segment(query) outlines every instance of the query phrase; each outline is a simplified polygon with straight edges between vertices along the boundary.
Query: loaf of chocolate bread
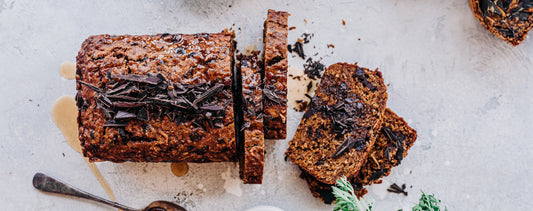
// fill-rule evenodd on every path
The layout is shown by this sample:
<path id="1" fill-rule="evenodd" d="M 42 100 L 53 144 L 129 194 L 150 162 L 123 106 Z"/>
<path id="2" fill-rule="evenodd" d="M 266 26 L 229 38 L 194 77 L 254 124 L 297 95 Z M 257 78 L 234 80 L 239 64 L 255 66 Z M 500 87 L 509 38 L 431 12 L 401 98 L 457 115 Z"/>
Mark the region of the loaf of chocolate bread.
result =
<path id="1" fill-rule="evenodd" d="M 417 137 L 416 131 L 407 124 L 404 119 L 396 115 L 394 112 L 387 108 L 382 118 L 382 125 L 372 151 L 369 154 L 365 164 L 359 172 L 357 176 L 350 181 L 355 189 L 355 194 L 360 197 L 364 195 L 367 191 L 363 186 L 375 183 L 381 183 L 381 178 L 390 174 L 392 168 L 400 164 L 403 158 L 407 156 L 407 152 L 415 142 Z M 325 184 L 318 181 L 308 174 L 302 171 L 301 177 L 306 180 L 313 195 L 319 198 L 328 204 L 332 203 L 335 199 L 332 190 L 331 185 Z"/>
<path id="2" fill-rule="evenodd" d="M 236 151 L 232 85 L 232 69 L 234 61 L 233 56 L 235 43 L 232 34 L 224 32 L 209 34 L 168 34 L 133 36 L 129 35 L 114 36 L 108 35 L 90 36 L 82 45 L 77 57 L 77 70 L 76 70 L 79 135 L 84 155 L 92 161 L 192 162 L 236 161 Z"/>
<path id="3" fill-rule="evenodd" d="M 286 153 L 289 159 L 296 164 L 303 170 L 321 182 L 327 184 L 335 184 L 336 180 L 344 176 L 351 180 L 357 175 L 373 146 L 381 125 L 381 117 L 385 109 L 387 98 L 386 88 L 381 73 L 377 70 L 373 71 L 360 67 L 355 64 L 337 63 L 328 67 L 314 96 L 297 129 L 295 136 L 289 143 L 289 147 Z"/>
<path id="4" fill-rule="evenodd" d="M 268 10 L 267 18 L 264 24 L 264 74 L 263 103 L 265 116 L 264 117 L 264 126 L 265 138 L 270 139 L 282 139 L 286 138 L 287 99 L 287 41 L 288 31 L 287 26 L 289 13 L 285 12 Z"/>
<path id="5" fill-rule="evenodd" d="M 260 52 L 254 51 L 250 56 L 238 55 L 237 74 L 241 76 L 240 81 L 242 85 L 242 100 L 237 107 L 243 112 L 243 123 L 238 126 L 238 142 L 241 146 L 238 147 L 239 151 L 243 151 L 239 158 L 240 168 L 240 176 L 244 183 L 257 184 L 261 185 L 264 165 L 264 143 L 263 120 L 263 113 L 262 98 L 263 100 L 261 73 L 261 64 L 257 57 Z"/>

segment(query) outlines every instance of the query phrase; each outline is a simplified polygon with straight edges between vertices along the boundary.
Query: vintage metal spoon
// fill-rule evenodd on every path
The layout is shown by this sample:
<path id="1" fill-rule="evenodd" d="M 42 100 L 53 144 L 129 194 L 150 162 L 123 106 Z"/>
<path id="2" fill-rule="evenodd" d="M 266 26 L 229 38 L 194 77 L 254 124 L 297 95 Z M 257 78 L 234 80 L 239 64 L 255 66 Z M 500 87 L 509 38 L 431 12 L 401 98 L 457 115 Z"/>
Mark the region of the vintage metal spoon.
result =
<path id="1" fill-rule="evenodd" d="M 146 208 L 142 209 L 136 209 L 114 202 L 94 195 L 59 181 L 53 178 L 42 173 L 36 173 L 33 178 L 33 186 L 37 189 L 47 192 L 59 193 L 87 199 L 95 201 L 102 203 L 127 211 L 186 211 L 186 209 L 178 205 L 171 202 L 165 201 L 155 201 L 149 204 Z"/>

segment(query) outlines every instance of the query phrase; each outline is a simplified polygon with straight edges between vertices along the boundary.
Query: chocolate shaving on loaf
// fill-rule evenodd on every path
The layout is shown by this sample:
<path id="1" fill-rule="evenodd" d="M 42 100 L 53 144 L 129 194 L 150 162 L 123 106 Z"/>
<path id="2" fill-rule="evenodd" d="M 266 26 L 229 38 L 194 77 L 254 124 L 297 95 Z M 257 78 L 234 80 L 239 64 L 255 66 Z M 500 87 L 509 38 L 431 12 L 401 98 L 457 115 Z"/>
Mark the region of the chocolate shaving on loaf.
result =
<path id="1" fill-rule="evenodd" d="M 278 104 L 284 103 L 283 99 L 280 97 L 278 92 L 279 92 L 274 86 L 270 85 L 266 85 L 263 90 L 263 93 L 265 97 L 269 100 Z"/>
<path id="2" fill-rule="evenodd" d="M 360 138 L 358 139 L 354 138 L 351 136 L 347 138 L 346 139 L 337 150 L 333 155 L 332 158 L 335 158 L 341 155 L 345 152 L 355 147 L 358 150 L 363 150 L 366 145 L 366 144 L 365 140 Z"/>
<path id="3" fill-rule="evenodd" d="M 203 128 L 215 126 L 220 127 L 222 123 L 224 112 L 223 106 L 219 105 L 215 95 L 221 92 L 224 86 L 223 84 L 215 84 L 211 86 L 207 83 L 191 84 L 178 84 L 168 80 L 161 74 L 136 75 L 138 74 L 119 75 L 109 74 L 106 76 L 111 80 L 100 88 L 94 85 L 81 81 L 79 82 L 88 87 L 97 93 L 97 107 L 101 109 L 106 115 L 108 119 L 104 125 L 106 127 L 123 127 L 128 124 L 122 121 L 134 118 L 143 121 L 160 118 L 165 115 L 179 124 L 183 121 L 179 118 L 192 119 L 202 116 L 196 124 Z M 168 86 L 172 86 L 171 90 Z"/>

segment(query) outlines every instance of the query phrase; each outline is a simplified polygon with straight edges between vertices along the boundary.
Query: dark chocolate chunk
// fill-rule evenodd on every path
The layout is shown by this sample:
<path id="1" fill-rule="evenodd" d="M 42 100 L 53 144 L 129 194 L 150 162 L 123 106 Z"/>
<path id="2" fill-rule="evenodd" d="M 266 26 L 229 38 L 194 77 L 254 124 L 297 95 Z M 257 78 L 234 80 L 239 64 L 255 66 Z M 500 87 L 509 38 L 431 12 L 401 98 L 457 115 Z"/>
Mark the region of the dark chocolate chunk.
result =
<path id="1" fill-rule="evenodd" d="M 136 117 L 138 120 L 147 121 L 148 121 L 148 111 L 146 109 L 142 108 L 143 109 L 140 109 L 137 113 Z"/>
<path id="2" fill-rule="evenodd" d="M 368 80 L 365 76 L 364 70 L 358 67 L 359 68 L 356 68 L 354 75 L 354 77 L 358 79 L 361 83 L 372 91 L 376 91 L 377 90 L 376 86 L 375 86 L 370 82 Z"/>
<path id="3" fill-rule="evenodd" d="M 83 84 L 92 89 L 95 91 L 100 93 L 101 91 L 101 89 L 91 84 L 87 83 L 83 81 L 78 81 L 82 84 Z"/>
<path id="4" fill-rule="evenodd" d="M 403 154 L 405 150 L 403 145 L 403 139 L 398 138 L 398 136 L 388 127 L 384 127 L 383 129 L 386 135 L 389 139 L 395 143 L 397 150 L 395 156 L 396 160 L 397 158 L 398 164 L 400 164 L 403 158 Z"/>
<path id="5" fill-rule="evenodd" d="M 300 58 L 305 59 L 305 54 L 303 48 L 303 44 L 301 42 L 297 42 L 293 44 L 293 47 L 291 51 L 292 52 L 298 53 L 297 54 Z"/>
<path id="6" fill-rule="evenodd" d="M 386 190 L 389 192 L 396 193 L 400 194 L 400 193 L 405 195 L 406 197 L 408 194 L 405 190 L 406 187 L 405 184 L 401 187 L 399 186 L 395 183 L 394 183 Z"/>
<path id="7" fill-rule="evenodd" d="M 372 173 L 369 179 L 372 180 L 376 180 L 378 179 L 386 173 L 381 169 L 373 172 Z"/>
<path id="8" fill-rule="evenodd" d="M 304 73 L 310 78 L 314 80 L 315 79 L 320 78 L 323 73 L 325 69 L 325 66 L 319 61 L 313 61 L 313 59 L 312 58 L 308 58 L 303 66 L 304 66 Z"/>
<path id="9" fill-rule="evenodd" d="M 219 105 L 205 105 L 201 107 L 200 108 L 200 109 L 212 111 L 219 111 L 225 109 L 221 106 Z"/>
<path id="10" fill-rule="evenodd" d="M 307 86 L 307 93 L 309 93 L 311 89 L 313 84 L 312 85 L 312 81 L 310 81 Z"/>
<path id="11" fill-rule="evenodd" d="M 271 86 L 265 86 L 264 90 L 263 88 L 263 93 L 265 97 L 269 100 L 278 104 L 280 104 L 282 101 L 282 99 Z"/>
<path id="12" fill-rule="evenodd" d="M 193 104 L 196 105 L 201 102 L 210 97 L 211 97 L 220 91 L 221 91 L 224 86 L 223 84 L 217 84 L 210 88 L 205 92 L 193 101 Z"/>
<path id="13" fill-rule="evenodd" d="M 116 74 L 118 75 L 112 75 L 110 76 L 114 79 L 117 79 L 129 81 L 144 83 L 154 85 L 156 85 L 162 81 L 160 77 L 155 76 L 143 75 L 130 74 L 124 75 Z M 160 75 L 162 74 L 157 74 Z"/>
<path id="14" fill-rule="evenodd" d="M 136 116 L 136 114 L 124 111 L 118 111 L 114 118 L 115 119 L 124 119 L 135 118 Z"/>
<path id="15" fill-rule="evenodd" d="M 355 147 L 358 150 L 363 150 L 366 145 L 366 144 L 365 140 L 361 138 L 357 138 L 357 139 L 351 136 L 349 136 L 349 137 L 345 139 L 345 141 L 341 144 L 333 155 L 332 158 L 335 158 L 341 155 L 345 152 Z"/>
<path id="16" fill-rule="evenodd" d="M 314 109 L 314 106 L 309 106 L 306 112 L 304 113 L 303 118 L 306 119 L 307 119 L 317 112 L 318 111 Z"/>
<path id="17" fill-rule="evenodd" d="M 300 36 L 303 38 L 304 44 L 305 44 L 309 43 L 311 38 L 314 37 L 314 34 L 304 33 Z"/>

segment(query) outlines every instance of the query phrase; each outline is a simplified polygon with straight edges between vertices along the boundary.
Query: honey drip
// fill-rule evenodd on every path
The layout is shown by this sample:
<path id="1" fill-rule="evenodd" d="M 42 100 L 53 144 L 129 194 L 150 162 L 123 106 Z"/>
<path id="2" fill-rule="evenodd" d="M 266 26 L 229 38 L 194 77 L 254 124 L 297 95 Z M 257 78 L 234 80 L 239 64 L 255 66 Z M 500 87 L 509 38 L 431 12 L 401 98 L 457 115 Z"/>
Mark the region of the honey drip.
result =
<path id="1" fill-rule="evenodd" d="M 52 110 L 52 118 L 54 123 L 60 130 L 65 138 L 66 141 L 72 149 L 81 154 L 81 149 L 80 142 L 78 138 L 78 128 L 77 121 L 78 109 L 74 97 L 70 96 L 61 96 L 54 104 Z M 90 162 L 88 158 L 84 157 L 84 159 L 88 166 L 91 171 L 97 179 L 111 200 L 116 201 L 116 198 L 114 194 L 107 181 L 103 177 L 101 173 L 97 167 L 94 163 Z"/>

